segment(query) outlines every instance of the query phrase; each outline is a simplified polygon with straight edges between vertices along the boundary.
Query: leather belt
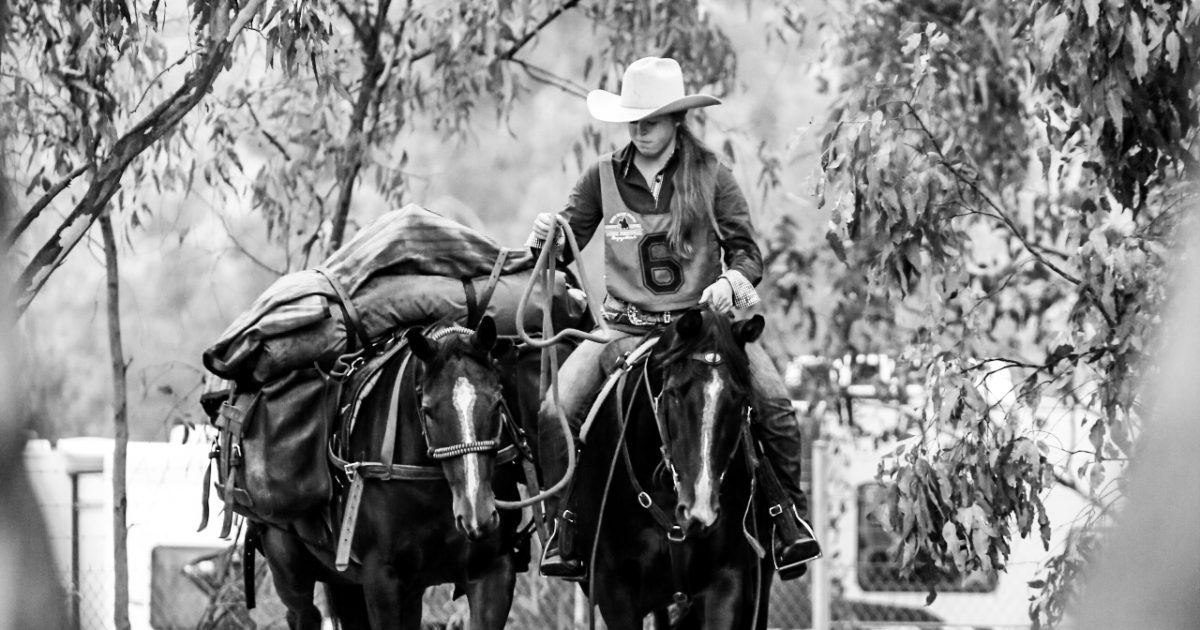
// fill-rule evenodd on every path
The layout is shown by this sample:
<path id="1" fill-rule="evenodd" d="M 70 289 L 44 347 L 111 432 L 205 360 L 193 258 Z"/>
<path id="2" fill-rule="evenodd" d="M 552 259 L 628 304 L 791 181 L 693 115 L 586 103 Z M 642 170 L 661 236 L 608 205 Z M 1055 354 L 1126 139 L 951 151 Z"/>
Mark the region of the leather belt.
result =
<path id="1" fill-rule="evenodd" d="M 606 295 L 602 305 L 602 314 L 607 321 L 638 326 L 653 326 L 669 324 L 690 309 L 683 309 L 668 311 L 647 311 L 625 301 Z"/>

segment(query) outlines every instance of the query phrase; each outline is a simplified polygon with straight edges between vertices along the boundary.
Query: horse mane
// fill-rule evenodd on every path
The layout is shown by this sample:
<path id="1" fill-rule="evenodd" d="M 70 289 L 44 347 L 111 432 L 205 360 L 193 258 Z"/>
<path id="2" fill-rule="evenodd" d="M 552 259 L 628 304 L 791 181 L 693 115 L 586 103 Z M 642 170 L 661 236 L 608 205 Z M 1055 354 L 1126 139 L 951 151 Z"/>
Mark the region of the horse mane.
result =
<path id="1" fill-rule="evenodd" d="M 676 329 L 678 321 L 667 329 L 655 352 L 659 369 L 664 370 L 682 361 L 686 361 L 692 355 L 698 352 L 719 352 L 728 365 L 737 385 L 749 388 L 750 378 L 749 359 L 744 347 L 738 343 L 733 334 L 731 319 L 727 315 L 716 313 L 706 308 L 696 310 L 702 318 L 699 333 L 690 337 L 682 337 Z"/>

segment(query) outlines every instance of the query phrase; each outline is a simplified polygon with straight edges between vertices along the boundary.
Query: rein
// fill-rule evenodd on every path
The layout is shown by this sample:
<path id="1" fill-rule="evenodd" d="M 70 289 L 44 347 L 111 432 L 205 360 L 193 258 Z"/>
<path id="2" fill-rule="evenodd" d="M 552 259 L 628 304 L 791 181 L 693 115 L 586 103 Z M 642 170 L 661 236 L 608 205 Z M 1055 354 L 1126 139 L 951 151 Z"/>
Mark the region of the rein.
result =
<path id="1" fill-rule="evenodd" d="M 587 299 L 589 311 L 603 334 L 594 334 L 567 327 L 555 334 L 553 330 L 553 294 L 555 266 L 552 262 L 558 258 L 558 232 L 561 228 L 575 258 L 579 259 L 580 249 L 567 221 L 561 217 L 556 217 L 556 221 L 552 223 L 545 242 L 516 307 L 515 324 L 518 337 L 528 346 L 541 349 L 541 369 L 538 392 L 545 392 L 556 402 L 560 400 L 558 379 L 559 363 L 553 346 L 570 338 L 606 343 L 611 340 L 611 332 L 605 321 L 583 265 L 577 265 L 581 287 Z M 574 475 L 577 462 L 569 423 L 564 415 L 558 413 L 558 424 L 567 442 L 567 468 L 561 479 L 546 489 L 539 491 L 536 474 L 531 464 L 525 468 L 529 486 L 534 492 L 533 496 L 517 501 L 495 500 L 496 506 L 502 509 L 517 509 L 539 505 L 550 497 L 560 494 L 567 486 Z M 537 340 L 530 337 L 525 329 L 525 312 L 533 290 L 540 277 L 543 283 L 545 298 L 542 327 L 543 339 Z M 536 520 L 545 527 L 539 507 Z M 543 540 L 549 540 L 548 532 L 540 528 Z"/>

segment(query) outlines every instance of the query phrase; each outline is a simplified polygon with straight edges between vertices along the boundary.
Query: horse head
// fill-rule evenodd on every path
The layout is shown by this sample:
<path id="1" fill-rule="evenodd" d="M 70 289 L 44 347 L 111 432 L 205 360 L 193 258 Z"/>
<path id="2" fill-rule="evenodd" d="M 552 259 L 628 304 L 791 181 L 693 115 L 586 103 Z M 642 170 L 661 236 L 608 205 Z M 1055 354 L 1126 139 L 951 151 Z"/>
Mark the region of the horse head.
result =
<path id="1" fill-rule="evenodd" d="M 421 420 L 429 456 L 440 462 L 450 487 L 456 526 L 469 538 L 475 540 L 486 537 L 499 523 L 492 488 L 492 478 L 495 453 L 501 446 L 505 410 L 496 358 L 512 348 L 508 341 L 498 341 L 494 320 L 485 316 L 474 332 L 452 325 L 427 335 L 419 330 L 408 331 L 407 338 L 413 354 L 422 363 L 418 378 Z"/>
<path id="2" fill-rule="evenodd" d="M 652 384 L 658 391 L 653 407 L 663 445 L 663 457 L 673 477 L 678 498 L 675 513 L 676 524 L 687 533 L 704 534 L 715 525 L 720 514 L 719 497 L 721 482 L 737 454 L 750 408 L 753 391 L 748 360 L 744 346 L 758 338 L 764 327 L 763 316 L 733 322 L 725 315 L 706 310 L 691 310 L 665 330 L 649 366 Z"/>

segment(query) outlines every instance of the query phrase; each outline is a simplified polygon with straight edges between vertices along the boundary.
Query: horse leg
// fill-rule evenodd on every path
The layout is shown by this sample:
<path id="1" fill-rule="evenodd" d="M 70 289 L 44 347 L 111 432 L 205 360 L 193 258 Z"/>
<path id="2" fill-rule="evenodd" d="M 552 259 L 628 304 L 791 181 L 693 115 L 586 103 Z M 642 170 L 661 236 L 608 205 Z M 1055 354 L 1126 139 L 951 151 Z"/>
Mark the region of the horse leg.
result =
<path id="1" fill-rule="evenodd" d="M 371 630 L 371 626 L 367 616 L 367 608 L 363 588 L 356 584 L 339 584 L 325 583 L 326 598 L 332 615 L 338 626 L 344 630 Z"/>
<path id="2" fill-rule="evenodd" d="M 516 573 L 511 554 L 507 554 L 496 559 L 491 568 L 478 579 L 463 585 L 469 602 L 472 630 L 500 630 L 505 626 L 511 606 L 516 580 Z"/>
<path id="3" fill-rule="evenodd" d="M 693 611 L 688 617 L 696 618 L 695 612 L 703 612 L 702 621 L 698 619 L 692 622 L 696 625 L 686 625 L 682 627 L 702 627 L 707 629 L 730 630 L 738 630 L 751 627 L 751 618 L 754 614 L 754 602 L 746 597 L 748 587 L 746 578 L 731 569 L 724 569 L 714 580 L 705 593 L 701 611 Z"/>
<path id="4" fill-rule="evenodd" d="M 636 587 L 630 584 L 622 583 L 622 576 L 615 575 L 608 579 L 597 572 L 594 591 L 595 603 L 606 626 L 610 630 L 641 630 L 643 626 L 643 617 L 639 615 L 635 592 Z"/>
<path id="5" fill-rule="evenodd" d="M 422 617 L 422 600 L 425 588 L 405 588 L 397 579 L 375 579 L 367 577 L 364 581 L 364 591 L 370 627 L 376 629 L 395 628 L 399 630 L 420 630 Z"/>
<path id="6" fill-rule="evenodd" d="M 288 610 L 286 617 L 290 630 L 320 630 L 322 626 L 322 617 L 314 602 L 315 575 L 313 571 L 316 561 L 297 537 L 273 527 L 263 527 L 260 535 L 263 554 L 266 558 L 278 596 Z"/>

